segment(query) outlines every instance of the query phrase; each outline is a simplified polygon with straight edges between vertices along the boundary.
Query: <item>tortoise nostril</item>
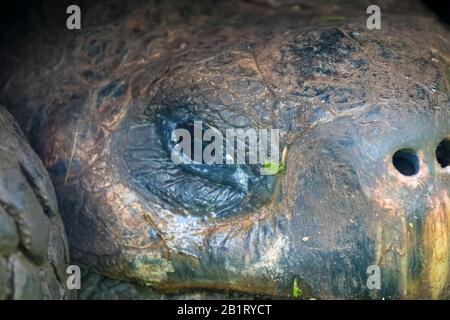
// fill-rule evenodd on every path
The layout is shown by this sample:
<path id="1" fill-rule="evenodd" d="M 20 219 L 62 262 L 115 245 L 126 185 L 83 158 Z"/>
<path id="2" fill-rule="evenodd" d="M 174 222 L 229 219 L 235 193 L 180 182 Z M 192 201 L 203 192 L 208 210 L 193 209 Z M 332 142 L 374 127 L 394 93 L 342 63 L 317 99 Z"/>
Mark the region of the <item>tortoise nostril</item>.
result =
<path id="1" fill-rule="evenodd" d="M 397 150 L 393 156 L 393 164 L 396 169 L 402 174 L 406 176 L 411 176 L 417 174 L 419 171 L 419 159 L 417 155 L 414 150 L 408 149 Z"/>
<path id="2" fill-rule="evenodd" d="M 443 139 L 439 144 L 436 149 L 436 157 L 438 162 L 441 166 L 443 168 L 447 167 L 450 163 L 450 139 Z"/>

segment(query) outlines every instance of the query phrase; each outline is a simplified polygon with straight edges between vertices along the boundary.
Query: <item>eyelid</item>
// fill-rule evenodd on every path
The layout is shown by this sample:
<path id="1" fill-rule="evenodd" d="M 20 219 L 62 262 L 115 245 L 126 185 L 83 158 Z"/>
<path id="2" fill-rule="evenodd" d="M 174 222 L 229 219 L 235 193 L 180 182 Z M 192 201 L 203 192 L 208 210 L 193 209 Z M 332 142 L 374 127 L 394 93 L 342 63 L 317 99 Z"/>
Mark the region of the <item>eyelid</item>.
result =
<path id="1" fill-rule="evenodd" d="M 239 213 L 250 212 L 271 199 L 275 184 L 275 176 L 260 176 L 260 166 L 252 164 L 234 164 L 202 163 L 176 164 L 171 159 L 171 150 L 176 143 L 172 141 L 172 132 L 176 129 L 203 118 L 201 116 L 187 115 L 186 109 L 175 114 L 167 112 L 155 114 L 153 118 L 147 119 L 149 125 L 153 127 L 151 134 L 153 138 L 149 140 L 152 144 L 144 146 L 140 143 L 139 148 L 148 148 L 149 152 L 157 153 L 156 157 L 149 156 L 147 160 L 127 158 L 134 162 L 135 170 L 142 172 L 139 176 L 133 175 L 133 180 L 140 185 L 139 190 L 144 190 L 175 210 L 188 211 L 194 215 L 210 214 L 214 211 L 214 216 L 223 217 Z M 203 120 L 202 127 L 207 130 L 211 129 L 216 133 L 221 133 L 226 144 L 226 134 L 217 126 L 211 125 Z M 177 116 L 181 114 L 185 115 L 184 119 Z M 224 157 L 228 156 L 224 152 Z"/>

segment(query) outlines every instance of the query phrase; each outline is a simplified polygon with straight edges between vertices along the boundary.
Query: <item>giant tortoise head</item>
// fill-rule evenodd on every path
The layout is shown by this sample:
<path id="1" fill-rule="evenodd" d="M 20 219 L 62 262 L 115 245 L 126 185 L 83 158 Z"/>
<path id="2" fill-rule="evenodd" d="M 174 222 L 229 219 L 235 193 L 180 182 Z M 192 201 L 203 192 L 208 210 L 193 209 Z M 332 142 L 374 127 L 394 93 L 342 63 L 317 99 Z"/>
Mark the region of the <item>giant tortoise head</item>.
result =
<path id="1" fill-rule="evenodd" d="M 83 11 L 82 30 L 71 31 L 40 21 L 43 27 L 22 36 L 22 40 L 4 40 L 12 46 L 2 46 L 2 57 L 7 63 L 0 99 L 17 119 L 52 177 L 64 222 L 73 263 L 82 264 L 105 276 L 144 285 L 166 292 L 208 291 L 291 298 L 293 286 L 306 298 L 449 298 L 450 218 L 450 32 L 415 3 L 382 1 L 382 29 L 367 30 L 366 1 L 326 4 L 316 0 L 298 4 L 291 0 L 272 6 L 259 2 L 203 3 L 188 10 L 184 2 L 134 4 L 122 2 L 94 3 Z M 231 128 L 279 129 L 284 168 L 271 175 L 261 175 L 254 165 L 175 164 L 171 159 L 171 128 L 190 129 L 195 120 L 222 133 Z M 380 289 L 372 290 L 367 285 L 371 265 L 380 269 Z"/>

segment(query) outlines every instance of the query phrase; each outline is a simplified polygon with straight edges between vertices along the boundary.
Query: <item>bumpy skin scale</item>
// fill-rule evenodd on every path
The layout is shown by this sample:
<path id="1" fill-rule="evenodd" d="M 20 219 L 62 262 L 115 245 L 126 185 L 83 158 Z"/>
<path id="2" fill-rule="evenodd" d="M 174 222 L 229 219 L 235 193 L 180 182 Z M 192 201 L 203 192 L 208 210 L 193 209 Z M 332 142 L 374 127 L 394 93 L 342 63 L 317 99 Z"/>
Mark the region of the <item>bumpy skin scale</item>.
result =
<path id="1" fill-rule="evenodd" d="M 448 298 L 450 243 L 449 171 L 437 164 L 435 150 L 440 141 L 450 135 L 449 90 L 450 32 L 415 3 L 386 1 L 379 4 L 382 9 L 382 30 L 367 30 L 365 9 L 372 1 L 329 3 L 284 1 L 277 3 L 229 1 L 213 5 L 207 2 L 189 7 L 188 2 L 116 2 L 83 4 L 83 30 L 70 32 L 61 27 L 65 19 L 37 15 L 38 27 L 18 42 L 13 36 L 2 49 L 3 69 L 1 99 L 16 117 L 53 178 L 68 236 L 73 260 L 109 277 L 149 286 L 164 293 L 209 290 L 290 298 L 294 281 L 300 286 L 304 298 Z M 231 127 L 276 128 L 283 129 L 282 148 L 287 147 L 286 170 L 266 181 L 268 189 L 257 183 L 244 192 L 172 164 L 164 143 L 164 120 L 179 121 L 201 120 L 221 130 Z M 392 165 L 392 154 L 404 148 L 415 150 L 421 163 L 415 176 L 402 176 Z M 381 266 L 381 290 L 369 290 L 366 285 L 368 265 Z M 221 216 L 210 214 L 221 207 Z"/>
<path id="2" fill-rule="evenodd" d="M 51 181 L 41 161 L 31 148 L 15 120 L 4 108 L 0 105 L 0 299 L 62 299 L 69 298 L 74 295 L 66 289 L 66 270 L 69 260 L 66 236 L 61 218 L 58 212 L 55 194 Z"/>

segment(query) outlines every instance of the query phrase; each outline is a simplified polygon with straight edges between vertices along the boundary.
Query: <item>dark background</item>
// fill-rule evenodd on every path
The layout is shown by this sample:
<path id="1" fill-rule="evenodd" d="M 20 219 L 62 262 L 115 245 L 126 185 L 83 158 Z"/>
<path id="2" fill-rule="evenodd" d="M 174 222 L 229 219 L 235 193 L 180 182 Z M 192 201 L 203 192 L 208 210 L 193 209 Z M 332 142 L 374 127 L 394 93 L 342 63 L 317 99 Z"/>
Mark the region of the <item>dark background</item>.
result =
<path id="1" fill-rule="evenodd" d="M 59 3 L 63 9 L 70 4 L 80 4 L 81 7 L 89 2 L 94 0 L 51 1 L 45 0 L 9 0 L 7 1 L 0 1 L 0 24 L 2 27 L 7 29 L 9 24 L 13 21 L 19 21 L 24 24 L 24 28 L 30 21 L 30 20 L 27 8 L 30 7 L 43 8 L 42 3 Z M 431 10 L 435 12 L 442 21 L 450 25 L 450 0 L 418 0 L 426 4 Z M 227 1 L 225 0 L 212 0 L 215 1 Z M 51 4 L 46 7 L 52 7 Z M 104 0 L 95 0 L 98 1 L 106 1 Z"/>
<path id="2" fill-rule="evenodd" d="M 440 19 L 450 25 L 450 1 L 448 0 L 429 0 L 427 1 L 423 0 L 423 2 L 438 15 Z"/>

